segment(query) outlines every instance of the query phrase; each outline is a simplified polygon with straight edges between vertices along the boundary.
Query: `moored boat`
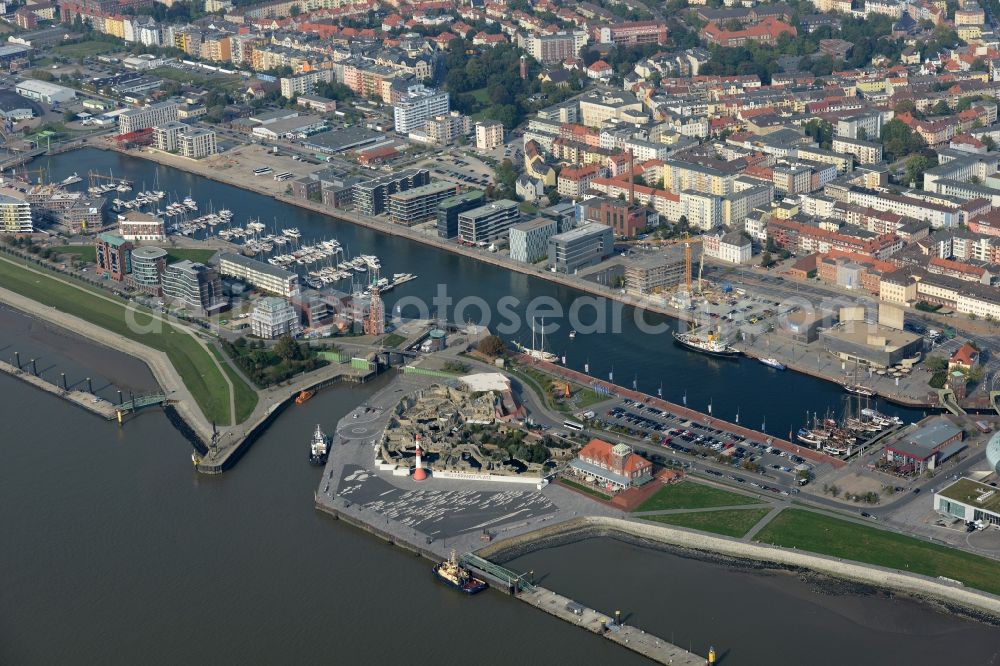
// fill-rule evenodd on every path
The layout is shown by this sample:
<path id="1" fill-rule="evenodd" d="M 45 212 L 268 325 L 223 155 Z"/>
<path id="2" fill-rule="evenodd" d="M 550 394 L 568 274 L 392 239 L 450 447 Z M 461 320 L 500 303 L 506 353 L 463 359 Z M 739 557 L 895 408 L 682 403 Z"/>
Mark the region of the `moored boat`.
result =
<path id="1" fill-rule="evenodd" d="M 435 565 L 432 570 L 438 579 L 466 594 L 472 595 L 485 590 L 488 586 L 486 582 L 473 576 L 467 569 L 459 564 L 456 557 L 455 551 L 452 551 L 449 559 Z"/>
<path id="2" fill-rule="evenodd" d="M 318 423 L 311 441 L 309 459 L 311 463 L 316 465 L 325 464 L 327 460 L 329 452 L 330 438 L 322 431 L 321 427 Z"/>
<path id="3" fill-rule="evenodd" d="M 852 394 L 867 397 L 875 396 L 875 391 L 859 383 L 850 384 L 844 382 L 843 387 L 845 391 Z"/>
<path id="4" fill-rule="evenodd" d="M 709 332 L 706 337 L 702 337 L 696 334 L 673 332 L 673 336 L 676 342 L 683 347 L 693 351 L 712 356 L 721 357 L 736 357 L 740 355 L 740 351 L 722 341 L 720 335 Z"/>
<path id="5" fill-rule="evenodd" d="M 779 370 L 785 370 L 786 366 L 774 358 L 769 357 L 759 359 L 761 363 L 769 367 Z"/>
<path id="6" fill-rule="evenodd" d="M 310 390 L 302 390 L 295 399 L 295 404 L 300 405 L 309 400 L 313 396 L 315 392 Z"/>

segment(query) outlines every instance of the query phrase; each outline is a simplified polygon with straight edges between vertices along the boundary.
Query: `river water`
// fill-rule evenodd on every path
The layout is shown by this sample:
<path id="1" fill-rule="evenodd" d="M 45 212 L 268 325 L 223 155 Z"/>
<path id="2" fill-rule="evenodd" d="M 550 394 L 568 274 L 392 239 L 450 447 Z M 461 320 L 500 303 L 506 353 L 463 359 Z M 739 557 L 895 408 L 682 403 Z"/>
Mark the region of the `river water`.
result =
<path id="1" fill-rule="evenodd" d="M 188 462 L 189 445 L 156 409 L 142 414 L 120 428 L 7 376 L 0 376 L 3 429 L 0 438 L 0 522 L 5 528 L 0 547 L 0 664 L 105 663 L 383 663 L 394 661 L 424 664 L 643 663 L 639 657 L 493 591 L 469 599 L 433 582 L 427 563 L 314 511 L 311 500 L 321 472 L 306 463 L 307 441 L 316 422 L 329 428 L 380 384 L 329 389 L 279 418 L 232 470 L 219 477 L 198 476 Z M 589 541 L 528 555 L 515 565 L 545 574 L 544 584 L 603 610 L 624 609 L 634 623 L 702 652 L 712 642 L 725 653 L 725 664 L 826 663 L 988 664 L 1000 642 L 996 629 L 951 617 L 919 604 L 868 596 L 830 596 L 783 574 L 745 573 L 610 541 Z M 380 255 L 390 272 L 416 272 L 424 277 L 400 290 L 404 296 L 451 278 L 460 293 L 482 292 L 492 297 L 532 289 L 569 299 L 569 291 L 400 240 L 326 220 L 268 200 L 113 154 L 87 151 L 53 160 L 53 177 L 62 177 L 86 164 L 152 183 L 159 170 L 159 187 L 225 203 L 242 215 L 269 206 L 286 224 L 337 238 Z M 755 404 L 772 419 L 836 400 L 839 393 L 820 382 L 787 374 L 780 398 L 752 385 L 765 381 L 754 363 L 718 366 L 657 340 L 625 335 L 618 337 L 582 336 L 572 343 L 614 359 L 616 373 L 631 366 L 665 378 L 684 375 L 689 394 L 739 401 L 744 414 Z M 112 351 L 39 332 L 0 339 L 6 356 L 14 345 L 34 345 L 31 352 L 119 386 L 148 387 L 148 374 Z M 13 326 L 37 326 L 18 315 L 0 315 Z"/>
<path id="2" fill-rule="evenodd" d="M 456 305 L 463 299 L 478 297 L 492 308 L 490 322 L 496 326 L 507 319 L 496 306 L 505 297 L 518 303 L 508 309 L 523 322 L 517 333 L 506 336 L 529 345 L 532 337 L 527 308 L 532 299 L 547 299 L 567 309 L 584 293 L 401 238 L 393 237 L 165 166 L 113 152 L 88 149 L 50 158 L 44 164 L 51 180 L 57 181 L 73 173 L 92 169 L 132 178 L 138 188 L 159 189 L 182 198 L 190 194 L 204 207 L 233 209 L 235 224 L 243 225 L 251 217 L 276 228 L 298 227 L 305 242 L 336 237 L 352 256 L 375 253 L 382 260 L 383 274 L 410 272 L 420 277 L 386 294 L 386 311 L 391 312 L 396 302 L 410 303 L 414 298 L 429 303 L 442 287 L 453 302 L 446 312 L 450 320 L 482 322 L 484 317 L 475 306 L 458 313 Z M 845 393 L 835 385 L 793 372 L 783 372 L 777 385 L 775 372 L 752 359 L 717 360 L 676 348 L 669 333 L 651 334 L 640 329 L 633 308 L 623 308 L 621 318 L 603 317 L 608 333 L 581 334 L 570 340 L 567 320 L 546 320 L 549 327 L 559 323 L 559 330 L 546 334 L 546 349 L 565 356 L 569 367 L 583 372 L 588 364 L 592 375 L 605 380 L 613 370 L 615 383 L 630 387 L 635 380 L 638 389 L 654 395 L 662 384 L 664 398 L 680 404 L 686 394 L 689 407 L 705 411 L 710 402 L 716 417 L 733 420 L 738 412 L 742 424 L 782 436 L 803 425 L 806 412 L 841 412 Z M 882 410 L 914 421 L 921 413 L 884 404 Z M 674 326 L 676 320 L 645 312 L 644 322 Z M 580 315 L 587 324 L 597 319 L 588 307 Z M 415 305 L 402 310 L 404 316 L 418 315 Z M 610 303 L 606 309 L 610 314 L 621 307 Z M 544 303 L 539 303 L 538 315 L 544 316 Z M 612 328 L 614 320 L 620 320 L 620 329 Z"/>

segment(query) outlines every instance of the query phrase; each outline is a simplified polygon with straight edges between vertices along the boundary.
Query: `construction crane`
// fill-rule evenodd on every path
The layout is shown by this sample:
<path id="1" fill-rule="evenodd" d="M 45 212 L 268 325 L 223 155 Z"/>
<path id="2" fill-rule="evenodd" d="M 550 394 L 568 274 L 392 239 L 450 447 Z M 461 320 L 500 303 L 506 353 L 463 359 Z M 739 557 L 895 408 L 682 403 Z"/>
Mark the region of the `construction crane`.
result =
<path id="1" fill-rule="evenodd" d="M 698 276 L 697 285 L 697 293 L 700 294 L 702 293 L 702 277 L 704 265 L 704 257 L 705 255 L 704 250 L 700 253 L 699 264 Z"/>
<path id="2" fill-rule="evenodd" d="M 664 241 L 665 244 L 672 245 L 684 243 L 684 258 L 685 266 L 684 270 L 686 289 L 689 295 L 692 292 L 693 267 L 692 262 L 692 244 L 699 243 L 702 241 L 702 236 L 690 237 L 682 239 L 676 239 L 668 241 Z M 701 263 L 699 269 L 698 286 L 700 292 L 701 286 L 701 277 L 704 253 L 702 251 L 701 258 Z"/>

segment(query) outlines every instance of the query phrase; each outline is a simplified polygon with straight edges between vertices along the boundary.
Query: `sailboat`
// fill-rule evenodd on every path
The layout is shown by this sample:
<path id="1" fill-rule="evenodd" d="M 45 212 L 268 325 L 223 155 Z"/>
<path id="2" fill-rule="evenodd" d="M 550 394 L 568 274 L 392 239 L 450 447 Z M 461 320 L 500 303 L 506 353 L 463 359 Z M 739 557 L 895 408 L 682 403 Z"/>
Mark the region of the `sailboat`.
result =
<path id="1" fill-rule="evenodd" d="M 529 348 L 515 341 L 514 346 L 529 357 L 548 362 L 554 362 L 558 360 L 557 354 L 545 351 L 544 347 L 545 345 L 544 328 L 545 326 L 544 319 L 542 319 L 541 344 L 539 348 L 535 348 L 535 333 L 534 320 L 532 320 L 532 346 Z"/>
<path id="2" fill-rule="evenodd" d="M 870 397 L 876 394 L 874 390 L 861 384 L 857 379 L 858 363 L 855 364 L 853 382 L 845 381 L 842 385 L 845 391 L 852 394 L 861 396 Z"/>

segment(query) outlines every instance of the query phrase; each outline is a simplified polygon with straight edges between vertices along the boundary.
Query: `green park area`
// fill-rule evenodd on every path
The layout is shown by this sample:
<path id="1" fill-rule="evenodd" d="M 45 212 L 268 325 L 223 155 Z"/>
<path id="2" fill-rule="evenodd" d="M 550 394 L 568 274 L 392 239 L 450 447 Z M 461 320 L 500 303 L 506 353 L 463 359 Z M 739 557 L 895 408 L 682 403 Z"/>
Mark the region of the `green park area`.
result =
<path id="1" fill-rule="evenodd" d="M 86 40 L 77 42 L 57 45 L 51 50 L 57 55 L 72 59 L 92 57 L 117 50 L 115 45 L 107 41 L 93 40 Z"/>
<path id="2" fill-rule="evenodd" d="M 787 509 L 770 521 L 755 537 L 758 542 L 802 550 L 934 577 L 943 576 L 960 581 L 964 584 L 994 594 L 1000 594 L 1000 563 L 983 557 L 887 531 L 801 509 Z"/>
<path id="3" fill-rule="evenodd" d="M 709 532 L 736 538 L 742 537 L 768 513 L 771 509 L 763 508 L 759 509 L 750 508 L 746 509 L 713 510 L 686 513 L 651 515 L 644 518 L 648 520 L 670 525 Z"/>
<path id="4" fill-rule="evenodd" d="M 390 348 L 396 348 L 406 340 L 405 337 L 397 333 L 390 333 L 381 340 L 381 345 Z"/>
<path id="5" fill-rule="evenodd" d="M 166 322 L 153 327 L 153 316 L 146 310 L 136 307 L 129 308 L 124 304 L 91 288 L 58 279 L 43 272 L 36 272 L 5 259 L 0 259 L 0 284 L 7 289 L 157 350 L 165 353 L 207 419 L 219 425 L 230 425 L 229 394 L 228 384 L 209 354 L 193 335 Z M 243 382 L 235 376 L 234 385 Z M 141 332 L 147 328 L 155 329 L 151 332 Z"/>
<path id="6" fill-rule="evenodd" d="M 677 509 L 690 509 L 759 504 L 760 501 L 752 497 L 720 489 L 704 484 L 689 480 L 664 486 L 635 509 L 636 512 L 657 511 Z"/>
<path id="7" fill-rule="evenodd" d="M 167 253 L 167 263 L 173 263 L 184 260 L 200 263 L 205 263 L 215 254 L 216 250 L 200 248 L 168 248 Z M 96 247 L 92 245 L 65 245 L 51 248 L 53 253 L 77 255 L 81 261 L 92 263 L 96 262 Z"/>
<path id="8" fill-rule="evenodd" d="M 562 476 L 558 481 L 558 483 L 576 490 L 601 500 L 610 501 L 611 497 L 593 488 L 573 481 Z"/>
<path id="9" fill-rule="evenodd" d="M 235 409 L 237 422 L 242 423 L 248 419 L 258 404 L 258 393 L 246 383 L 235 369 L 227 361 L 220 350 L 212 344 L 208 346 L 231 381 L 235 391 Z"/>

